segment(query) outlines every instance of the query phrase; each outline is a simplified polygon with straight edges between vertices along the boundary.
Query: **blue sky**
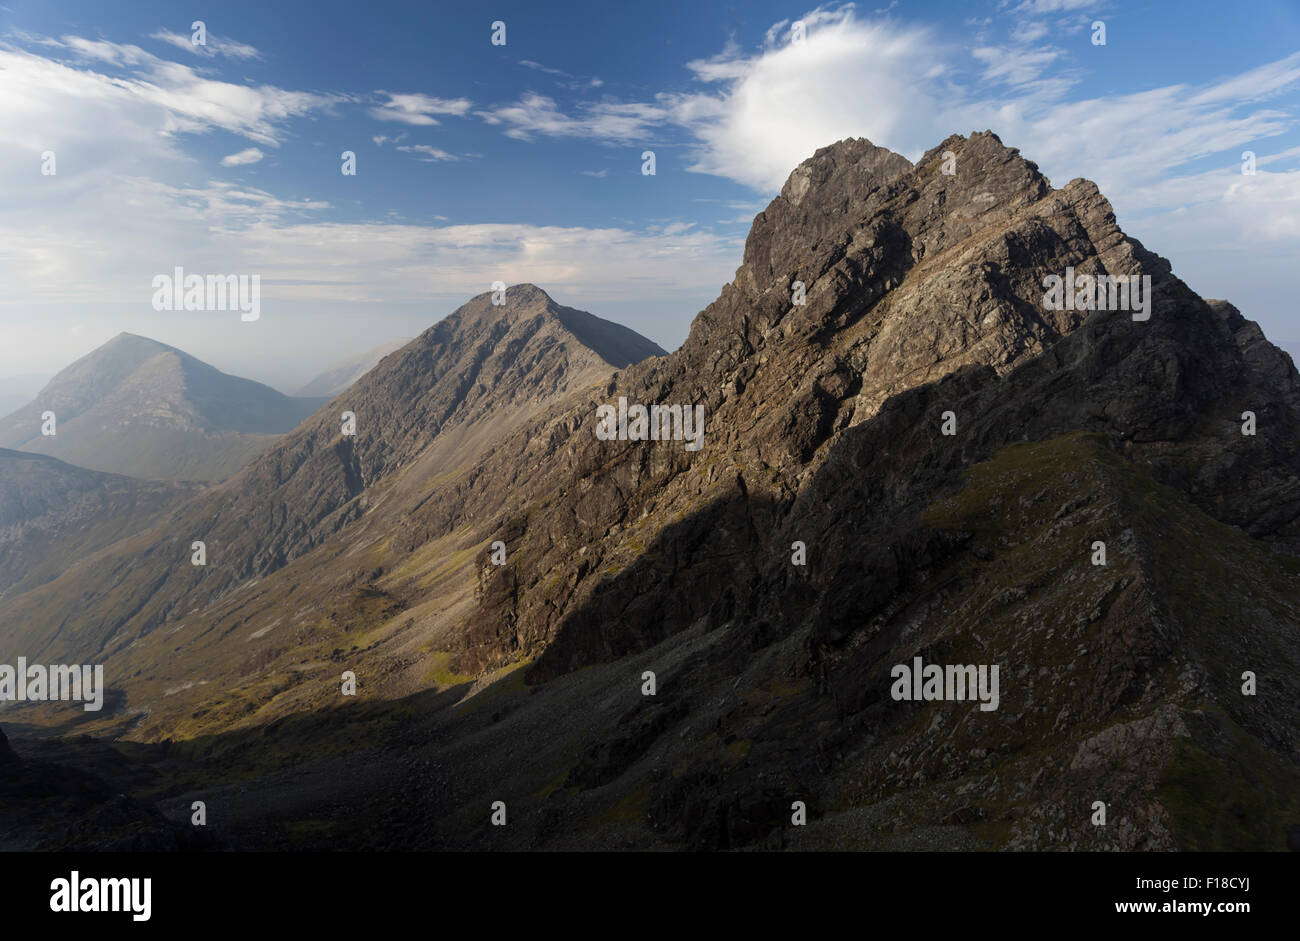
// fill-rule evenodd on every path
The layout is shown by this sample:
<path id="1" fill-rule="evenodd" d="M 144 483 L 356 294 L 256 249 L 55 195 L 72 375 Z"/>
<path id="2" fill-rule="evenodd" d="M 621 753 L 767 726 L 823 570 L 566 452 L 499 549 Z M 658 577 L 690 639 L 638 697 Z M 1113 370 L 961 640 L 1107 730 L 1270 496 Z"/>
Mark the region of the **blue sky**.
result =
<path id="1" fill-rule="evenodd" d="M 536 282 L 560 301 L 622 322 L 672 349 L 738 266 L 749 224 L 800 160 L 842 136 L 866 136 L 913 159 L 949 134 L 992 128 L 1060 185 L 1079 175 L 1097 180 L 1127 231 L 1161 254 L 1201 294 L 1229 297 L 1279 342 L 1300 338 L 1293 272 L 1300 222 L 1300 3 L 1264 0 L 1226 11 L 1221 3 L 1028 0 L 840 5 L 580 2 L 571 4 L 254 3 L 34 2 L 0 1 L 0 278 L 0 377 L 51 373 L 124 329 L 175 344 L 225 369 L 291 389 L 337 358 L 423 329 L 496 280 Z M 150 278 L 180 265 L 188 271 L 260 274 L 263 317 L 253 325 L 219 312 L 154 312 Z M 1257 174 L 1241 175 L 1241 151 L 1257 153 Z M 356 176 L 340 174 L 341 151 L 356 153 Z M 190 42 L 194 19 L 205 22 L 207 46 Z M 56 175 L 40 175 L 43 152 L 56 153 Z M 656 175 L 642 175 L 642 151 L 655 151 Z M 506 45 L 491 44 L 494 20 L 506 23 Z M 1106 23 L 1106 45 L 1091 42 L 1095 20 Z M 805 23 L 805 42 L 791 44 L 791 22 Z"/>

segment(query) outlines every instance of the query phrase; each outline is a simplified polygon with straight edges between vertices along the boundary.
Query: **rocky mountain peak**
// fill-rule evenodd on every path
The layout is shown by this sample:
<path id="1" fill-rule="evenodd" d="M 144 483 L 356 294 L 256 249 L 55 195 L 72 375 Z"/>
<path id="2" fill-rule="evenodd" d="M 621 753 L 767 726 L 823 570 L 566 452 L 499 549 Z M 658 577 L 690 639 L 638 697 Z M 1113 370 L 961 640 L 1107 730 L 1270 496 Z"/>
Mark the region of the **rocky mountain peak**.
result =
<path id="1" fill-rule="evenodd" d="M 756 217 L 746 242 L 743 267 L 737 274 L 737 284 L 760 293 L 777 274 L 796 265 L 799 260 L 829 241 L 842 239 L 847 230 L 878 207 L 883 190 L 912 168 L 906 158 L 863 139 L 849 138 L 820 149 L 793 171 L 777 197 Z"/>
<path id="2" fill-rule="evenodd" d="M 915 164 L 863 140 L 846 140 L 820 150 L 795 170 L 780 195 L 756 218 L 737 277 L 697 318 L 683 347 L 668 357 L 630 368 L 602 392 L 604 402 L 622 394 L 637 402 L 702 404 L 708 417 L 707 474 L 684 452 L 660 447 L 647 458 L 636 445 L 615 446 L 593 439 L 577 406 L 544 445 L 546 452 L 574 450 L 578 467 L 594 481 L 590 491 L 535 512 L 520 547 L 538 554 L 482 594 L 490 615 L 513 625 L 508 651 L 498 638 L 467 633 L 461 663 L 473 667 L 502 664 L 518 649 L 547 653 L 550 667 L 561 672 L 600 650 L 617 649 L 627 635 L 662 638 L 669 616 L 655 607 L 632 629 L 619 592 L 589 589 L 581 615 L 524 589 L 566 568 L 567 546 L 599 546 L 573 565 L 570 585 L 605 560 L 614 568 L 632 564 L 659 524 L 617 549 L 609 533 L 635 519 L 656 521 L 700 514 L 699 532 L 747 533 L 767 500 L 785 513 L 791 499 L 819 477 L 859 426 L 875 428 L 883 452 L 894 453 L 902 431 L 879 419 L 889 403 L 928 401 L 938 383 L 994 382 L 1038 364 L 1043 371 L 1067 350 L 1087 360 L 1086 382 L 1132 384 L 1143 368 L 1221 395 L 1235 367 L 1215 361 L 1220 375 L 1206 377 L 1206 329 L 1218 319 L 1170 270 L 1170 265 L 1119 230 L 1111 206 L 1091 182 L 1081 179 L 1055 190 L 1036 166 L 990 132 L 950 136 Z M 1045 308 L 1043 278 L 1070 270 L 1097 275 L 1151 275 L 1148 318 L 1140 322 L 1128 312 Z M 1074 414 L 1039 435 L 1095 424 L 1118 436 L 1176 434 L 1204 404 L 1171 390 L 1167 429 L 1139 431 L 1142 421 L 1119 416 L 1116 404 L 1091 404 L 1088 422 Z M 743 548 L 673 543 L 669 555 L 693 566 L 715 553 L 745 555 L 754 547 L 738 535 Z M 539 494 L 559 492 L 571 468 L 555 466 L 552 478 L 534 475 Z M 1289 365 L 1268 358 L 1271 346 L 1257 355 L 1289 389 Z M 937 410 L 918 425 L 918 459 L 923 459 Z M 503 447 L 500 462 L 518 462 L 526 441 Z M 1236 346 L 1253 350 L 1253 336 L 1242 326 Z M 682 614 L 677 630 L 701 613 L 697 605 Z M 496 466 L 481 474 L 485 482 L 508 470 Z M 1234 521 L 1248 519 L 1248 508 L 1233 506 Z M 1090 390 L 1102 403 L 1114 392 Z M 739 519 L 725 519 L 731 499 Z M 529 460 L 552 467 L 541 453 Z"/>
<path id="3" fill-rule="evenodd" d="M 558 340 L 566 333 L 579 342 L 575 352 L 586 347 L 603 361 L 619 369 L 650 357 L 667 355 L 665 350 L 634 331 L 586 312 L 559 304 L 544 290 L 532 283 L 520 283 L 506 287 L 503 296 L 490 291 L 477 295 L 426 333 L 426 337 L 443 343 L 459 332 L 479 330 L 514 330 L 524 323 L 536 320 L 539 328 L 554 334 Z"/>
<path id="4" fill-rule="evenodd" d="M 781 198 L 791 206 L 799 206 L 811 192 L 816 198 L 825 199 L 827 191 L 835 189 L 847 189 L 855 182 L 865 187 L 886 183 L 911 168 L 911 163 L 900 155 L 874 144 L 866 138 L 847 138 L 819 149 L 792 171 L 781 191 Z"/>

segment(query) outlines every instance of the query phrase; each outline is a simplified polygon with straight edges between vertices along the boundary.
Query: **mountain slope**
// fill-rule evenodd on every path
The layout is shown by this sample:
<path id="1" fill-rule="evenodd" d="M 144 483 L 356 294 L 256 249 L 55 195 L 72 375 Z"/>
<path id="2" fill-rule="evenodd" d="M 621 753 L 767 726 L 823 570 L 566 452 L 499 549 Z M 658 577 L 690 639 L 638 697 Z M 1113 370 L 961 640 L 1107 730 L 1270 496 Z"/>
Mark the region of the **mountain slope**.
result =
<path id="1" fill-rule="evenodd" d="M 595 396 L 560 404 L 484 456 L 463 484 L 430 495 L 389 545 L 441 547 L 461 527 L 509 546 L 511 564 L 494 567 L 480 549 L 474 599 L 440 631 L 450 657 L 432 676 L 440 687 L 470 682 L 491 708 L 432 709 L 420 730 L 394 734 L 394 743 L 439 742 L 417 753 L 457 772 L 421 792 L 444 839 L 466 846 L 746 845 L 758 841 L 861 847 L 1279 848 L 1299 813 L 1295 748 L 1297 570 L 1290 553 L 1300 534 L 1300 409 L 1295 368 L 1229 305 L 1204 303 L 1171 274 L 1168 263 L 1123 234 L 1097 187 L 1080 179 L 1059 190 L 990 133 L 948 139 L 913 168 L 864 142 L 845 142 L 815 154 L 755 224 L 741 270 L 675 354 L 625 370 Z M 1000 710 L 892 701 L 890 668 L 920 655 L 929 663 L 1000 663 L 1004 676 Z M 637 403 L 705 403 L 707 444 L 694 455 L 674 442 L 603 442 L 594 435 L 595 408 L 622 395 Z M 1135 322 L 1128 312 L 1044 311 L 1043 277 L 1066 270 L 1152 277 L 1152 319 Z M 396 624 L 429 616 L 404 602 L 407 581 L 382 555 L 373 587 L 393 603 L 366 616 L 373 648 L 340 659 L 384 680 L 371 695 L 388 698 L 410 648 Z M 294 692 L 254 697 L 262 716 L 329 708 L 325 672 L 300 660 Z M 527 823 L 499 837 L 476 826 L 476 806 L 499 793 Z M 1268 667 L 1268 699 L 1240 695 L 1240 674 Z M 788 828 L 790 801 L 805 799 L 815 820 L 807 831 Z M 1093 800 L 1109 801 L 1114 828 L 1090 826 Z M 1245 409 L 1270 430 L 1253 438 L 1240 434 Z M 1231 576 L 1233 558 L 1250 558 L 1250 584 Z M 660 678 L 654 700 L 638 691 L 647 668 Z M 1097 538 L 1112 548 L 1106 567 L 1089 561 Z M 958 175 L 940 173 L 942 150 L 958 154 Z M 523 664 L 532 688 L 519 688 L 504 671 Z M 807 305 L 790 303 L 794 280 L 806 282 Z M 790 563 L 795 542 L 807 545 L 808 566 Z M 957 435 L 940 434 L 945 412 L 954 412 Z M 1243 791 L 1244 761 L 1260 769 Z"/>
<path id="2" fill-rule="evenodd" d="M 164 481 L 147 481 L 90 471 L 41 455 L 0 449 L 0 596 L 16 594 L 56 577 L 74 561 L 151 525 L 162 512 L 196 493 L 196 486 Z"/>
<path id="3" fill-rule="evenodd" d="M 31 403 L 0 421 L 0 445 L 49 455 L 92 469 L 143 477 L 164 477 L 209 480 L 228 476 L 321 404 L 315 399 L 291 399 L 262 384 L 225 374 L 174 348 L 131 334 L 122 334 L 59 373 Z M 42 414 L 52 410 L 57 420 L 54 436 L 42 434 Z"/>

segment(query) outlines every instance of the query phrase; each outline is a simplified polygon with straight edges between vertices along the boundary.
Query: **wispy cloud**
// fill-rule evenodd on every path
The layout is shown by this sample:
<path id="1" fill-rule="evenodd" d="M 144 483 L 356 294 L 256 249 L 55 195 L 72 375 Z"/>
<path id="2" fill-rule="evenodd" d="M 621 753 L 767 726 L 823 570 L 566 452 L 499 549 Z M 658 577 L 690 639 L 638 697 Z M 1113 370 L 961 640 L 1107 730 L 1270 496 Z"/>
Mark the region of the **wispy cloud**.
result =
<path id="1" fill-rule="evenodd" d="M 463 98 L 446 99 L 417 93 L 396 94 L 380 91 L 376 94 L 386 96 L 388 100 L 370 109 L 371 116 L 382 121 L 393 121 L 419 126 L 432 126 L 440 123 L 435 116 L 464 116 L 472 106 L 472 102 Z"/>
<path id="2" fill-rule="evenodd" d="M 1047 24 L 1041 21 L 1025 20 L 1017 24 L 1012 33 L 1012 38 L 1021 43 L 1030 43 L 1038 41 L 1048 35 L 1050 30 Z"/>
<path id="3" fill-rule="evenodd" d="M 188 65 L 164 60 L 134 45 L 66 36 L 57 40 L 41 38 L 38 42 L 63 60 L 11 47 L 0 49 L 0 67 L 6 79 L 0 86 L 0 123 L 9 115 L 31 114 L 34 120 L 74 125 L 80 116 L 108 114 L 123 110 L 133 112 L 132 122 L 149 123 L 161 137 L 223 129 L 269 147 L 278 146 L 283 126 L 290 119 L 326 110 L 349 99 L 343 96 L 289 90 L 269 85 L 254 86 L 229 83 L 204 76 Z M 95 63 L 125 71 L 114 76 L 84 66 Z M 15 127 L 17 140 L 32 136 Z M 66 129 L 52 138 L 66 137 Z"/>
<path id="4" fill-rule="evenodd" d="M 571 90 L 593 89 L 603 87 L 604 81 L 597 77 L 581 77 L 560 69 L 552 68 L 530 60 L 520 60 L 518 65 L 557 77 L 557 84 Z"/>
<path id="5" fill-rule="evenodd" d="M 1040 80 L 1045 73 L 1061 55 L 1062 50 L 1050 48 L 1028 49 L 1005 46 L 982 46 L 972 49 L 971 55 L 985 66 L 981 76 L 985 82 L 1013 85 L 1023 85 Z"/>
<path id="6" fill-rule="evenodd" d="M 222 56 L 238 59 L 261 59 L 262 55 L 255 47 L 235 40 L 206 32 L 204 44 L 195 44 L 191 36 L 163 29 L 150 34 L 150 38 L 158 40 L 196 55 L 209 57 Z"/>
<path id="7" fill-rule="evenodd" d="M 427 145 L 400 145 L 395 148 L 399 151 L 421 155 L 416 158 L 425 162 L 456 161 L 457 157 L 444 150 Z"/>
<path id="8" fill-rule="evenodd" d="M 222 166 L 229 167 L 240 166 L 252 164 L 259 162 L 264 158 L 263 152 L 257 148 L 250 148 L 225 156 L 220 162 Z"/>
<path id="9" fill-rule="evenodd" d="M 669 110 L 661 105 L 647 103 L 606 101 L 580 104 L 573 114 L 561 113 L 555 99 L 530 91 L 510 105 L 474 112 L 489 124 L 504 126 L 506 135 L 515 139 L 530 140 L 536 136 L 579 137 L 619 143 L 643 139 L 651 128 L 664 122 L 669 116 Z"/>

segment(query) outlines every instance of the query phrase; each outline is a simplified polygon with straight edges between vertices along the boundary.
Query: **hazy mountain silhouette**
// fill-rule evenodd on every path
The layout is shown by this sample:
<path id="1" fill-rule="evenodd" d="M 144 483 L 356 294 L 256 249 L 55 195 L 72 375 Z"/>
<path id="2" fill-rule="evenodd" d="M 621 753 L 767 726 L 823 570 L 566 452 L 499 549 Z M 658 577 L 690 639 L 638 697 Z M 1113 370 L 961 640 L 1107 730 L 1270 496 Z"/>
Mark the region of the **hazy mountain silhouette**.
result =
<path id="1" fill-rule="evenodd" d="M 410 338 L 401 338 L 381 345 L 354 356 L 348 357 L 332 365 L 294 392 L 295 396 L 332 398 L 342 392 L 375 366 L 386 356 L 410 342 Z"/>
<path id="2" fill-rule="evenodd" d="M 123 333 L 57 374 L 28 405 L 0 420 L 0 446 L 47 454 L 89 469 L 149 478 L 212 480 L 228 476 L 315 410 L 324 400 L 290 398 L 258 382 L 227 375 L 179 350 L 146 338 Z M 54 436 L 43 435 L 43 413 L 53 412 L 57 422 Z"/>

